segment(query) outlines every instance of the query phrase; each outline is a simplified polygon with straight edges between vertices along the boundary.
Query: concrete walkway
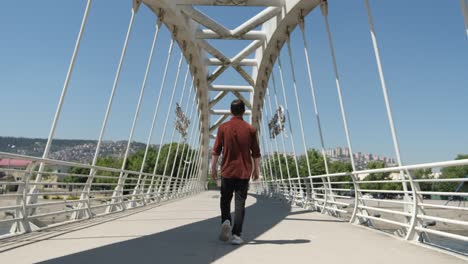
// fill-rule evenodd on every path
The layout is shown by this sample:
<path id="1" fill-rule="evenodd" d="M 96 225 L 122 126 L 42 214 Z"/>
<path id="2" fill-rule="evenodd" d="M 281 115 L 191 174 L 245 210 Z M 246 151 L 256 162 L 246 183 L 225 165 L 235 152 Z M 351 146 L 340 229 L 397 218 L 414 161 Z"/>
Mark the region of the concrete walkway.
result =
<path id="1" fill-rule="evenodd" d="M 136 212 L 126 216 L 115 215 L 111 218 L 94 220 L 19 237 L 9 241 L 0 241 L 0 263 L 85 263 L 185 263 L 189 264 L 218 263 L 228 264 L 233 263 L 284 263 L 291 264 L 295 262 L 306 263 L 414 263 L 435 264 L 468 263 L 464 259 L 406 242 L 381 233 L 368 230 L 342 222 L 330 217 L 306 211 L 300 208 L 291 208 L 282 202 L 255 196 L 249 196 L 244 232 L 245 246 L 234 246 L 216 240 L 220 223 L 218 207 L 219 197 L 218 192 L 206 192 L 196 196 Z"/>

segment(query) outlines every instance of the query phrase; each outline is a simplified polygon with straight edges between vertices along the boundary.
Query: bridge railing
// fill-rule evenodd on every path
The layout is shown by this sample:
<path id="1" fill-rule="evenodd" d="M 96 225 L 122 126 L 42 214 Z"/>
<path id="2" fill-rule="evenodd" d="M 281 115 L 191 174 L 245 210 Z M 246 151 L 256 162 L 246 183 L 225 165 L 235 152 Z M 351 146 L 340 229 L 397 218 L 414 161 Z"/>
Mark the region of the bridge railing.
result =
<path id="1" fill-rule="evenodd" d="M 396 235 L 396 236 L 429 244 L 467 254 L 468 236 L 468 189 L 464 184 L 468 181 L 467 177 L 450 176 L 439 173 L 431 176 L 420 175 L 421 170 L 430 168 L 430 171 L 463 169 L 468 163 L 467 159 L 448 161 L 387 168 L 373 169 L 350 172 L 294 178 L 287 179 L 268 175 L 263 181 L 255 184 L 258 192 L 289 201 L 297 205 L 324 213 L 355 223 Z"/>
<path id="2" fill-rule="evenodd" d="M 89 165 L 78 163 L 32 157 L 5 153 L 0 153 L 0 159 L 11 159 L 20 160 L 27 163 L 27 166 L 20 167 L 0 168 L 0 222 L 0 238 L 41 229 L 61 224 L 87 219 L 133 208 L 141 207 L 193 194 L 202 191 L 204 186 L 195 178 L 199 175 L 197 170 L 188 169 L 184 177 L 173 177 L 148 173 Z M 60 172 L 65 168 L 75 168 L 78 173 Z M 42 173 L 37 170 L 42 162 L 44 169 Z"/>

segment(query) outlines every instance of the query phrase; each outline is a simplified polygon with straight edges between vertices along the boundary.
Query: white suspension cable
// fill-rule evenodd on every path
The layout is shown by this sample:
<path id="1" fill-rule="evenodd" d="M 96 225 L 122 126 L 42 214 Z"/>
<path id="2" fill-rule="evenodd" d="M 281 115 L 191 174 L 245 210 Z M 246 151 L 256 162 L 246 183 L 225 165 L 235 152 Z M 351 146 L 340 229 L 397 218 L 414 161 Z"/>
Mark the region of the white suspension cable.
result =
<path id="1" fill-rule="evenodd" d="M 168 71 L 168 69 L 172 55 L 173 51 L 174 43 L 174 38 L 171 38 L 171 42 L 170 42 L 168 54 L 161 84 L 153 116 L 151 128 L 151 131 L 148 137 L 148 142 L 152 141 L 151 140 L 152 134 L 155 124 L 159 111 L 160 102 L 162 97 L 162 94 L 164 89 Z M 155 174 L 153 173 L 147 192 L 148 196 L 152 191 L 152 190 L 154 182 Z M 160 145 L 159 148 L 161 147 Z"/>
<path id="2" fill-rule="evenodd" d="M 123 48 L 118 66 L 117 71 L 112 88 L 110 97 L 101 129 L 94 157 L 92 162 L 92 166 L 95 166 L 98 158 L 100 149 L 102 142 L 103 137 L 105 132 L 113 101 L 115 93 L 120 76 L 121 70 L 126 52 L 130 35 L 132 30 L 134 19 L 136 12 L 132 8 L 132 13 Z"/>
<path id="3" fill-rule="evenodd" d="M 317 101 L 316 96 L 315 88 L 314 88 L 311 68 L 308 49 L 307 41 L 306 41 L 304 20 L 302 19 L 300 24 L 300 28 L 302 35 L 304 49 L 304 53 L 306 61 L 307 71 L 308 71 L 309 85 L 311 92 L 313 103 L 315 114 L 316 115 L 317 127 L 318 128 L 321 145 L 322 156 L 323 156 L 326 174 L 329 174 L 328 162 L 327 160 L 324 141 L 323 132 L 321 126 L 320 118 Z"/>
<path id="4" fill-rule="evenodd" d="M 312 176 L 311 171 L 308 152 L 307 145 L 303 123 L 302 111 L 299 99 L 297 88 L 297 83 L 295 71 L 294 64 L 293 56 L 290 43 L 290 36 L 287 41 L 287 48 L 288 52 L 291 71 L 293 84 L 293 88 L 295 97 L 299 120 L 300 127 L 301 131 L 301 135 L 303 140 L 303 144 L 305 152 L 306 160 L 307 167 L 309 176 Z"/>
<path id="5" fill-rule="evenodd" d="M 305 32 L 305 22 L 302 16 L 299 23 L 303 44 L 304 52 L 306 63 L 308 75 L 310 91 L 311 91 L 312 98 L 316 120 L 317 128 L 319 132 L 319 136 L 321 145 L 321 151 L 327 176 L 329 173 L 328 161 L 326 153 L 324 139 L 323 134 L 318 107 L 318 103 L 317 102 L 315 89 L 313 83 L 312 72 L 311 68 L 309 55 L 307 42 Z M 326 204 L 329 197 L 328 193 L 330 192 L 331 188 L 330 177 L 326 177 L 326 179 L 322 178 L 323 183 L 324 181 L 324 186 L 326 186 L 325 195 L 324 199 Z M 310 181 L 311 187 L 313 187 L 313 181 Z M 333 203 L 332 206 L 337 207 Z M 325 210 L 321 211 L 325 213 Z M 333 196 L 331 199 L 334 200 Z"/>
<path id="6" fill-rule="evenodd" d="M 380 81 L 384 97 L 388 120 L 391 131 L 394 148 L 399 168 L 403 166 L 400 151 L 399 144 L 395 129 L 393 116 L 389 100 L 387 88 L 382 65 L 381 61 L 380 52 L 378 46 L 375 30 L 373 19 L 370 7 L 368 0 L 365 0 L 366 9 L 369 23 L 372 42 L 380 79 Z M 414 228 L 416 223 L 416 216 L 419 210 L 416 191 L 419 191 L 419 186 L 413 182 L 413 178 L 410 172 L 406 169 L 406 173 L 410 181 L 414 198 L 412 202 L 413 206 L 412 215 L 413 215 L 412 219 L 410 223 L 410 229 L 407 233 L 406 240 L 414 232 Z M 405 200 L 411 202 L 410 198 L 409 198 L 407 185 L 405 179 L 404 171 L 400 171 L 400 179 L 403 180 L 402 184 L 404 192 Z M 405 208 L 405 212 L 409 210 L 409 208 Z"/>
<path id="7" fill-rule="evenodd" d="M 190 163 L 184 163 L 183 175 L 184 174 L 185 175 L 186 170 L 187 172 L 187 179 L 188 185 L 187 189 L 190 191 L 193 185 L 193 175 L 190 174 L 191 168 L 194 165 L 195 161 L 194 157 L 196 153 L 196 149 L 194 146 L 194 150 L 187 153 L 188 155 L 190 152 L 190 160 L 189 158 Z M 201 114 L 201 111 L 199 111 L 197 117 L 195 124 L 192 131 L 198 131 L 198 137 L 194 137 L 193 145 L 197 144 L 197 139 L 199 143 L 200 142 L 202 136 L 200 132 L 199 122 Z"/>
<path id="8" fill-rule="evenodd" d="M 181 143 L 184 142 L 185 142 L 185 138 L 183 138 L 182 134 L 179 134 L 179 138 L 177 142 L 177 147 L 175 156 L 175 160 L 174 160 L 170 175 L 173 175 L 174 173 L 176 163 L 175 161 L 177 160 Z M 192 88 L 194 87 L 190 87 L 189 89 L 190 91 L 187 99 L 187 103 L 185 109 L 188 110 L 189 99 L 191 94 Z M 172 195 L 177 188 L 176 183 L 179 181 L 175 180 L 172 188 L 173 192 Z M 180 185 L 182 181 L 182 179 L 180 174 L 179 172 L 181 171 L 177 171 L 177 177 L 175 178 L 180 178 L 179 183 Z M 181 152 L 181 154 L 179 164 L 179 168 L 180 166 L 180 164 L 183 162 L 182 157 L 183 157 Z M 187 80 L 186 78 L 184 86 L 186 86 L 186 82 Z M 193 107 L 191 110 L 191 113 L 193 112 Z M 191 119 L 191 115 L 190 113 L 190 117 L 189 120 Z M 181 103 L 182 105 L 182 101 L 181 99 Z"/>
<path id="9" fill-rule="evenodd" d="M 261 122 L 259 122 L 262 128 L 262 131 L 260 131 L 260 136 L 258 137 L 262 140 L 260 140 L 263 145 L 262 149 L 263 148 L 268 153 L 270 153 L 271 154 L 266 156 L 274 156 L 272 149 L 270 149 L 267 143 L 267 140 L 266 133 L 261 133 L 264 131 L 266 132 L 267 130 L 265 124 L 265 119 L 263 115 L 260 121 Z M 269 166 L 270 172 L 270 176 L 271 180 L 275 180 L 276 182 L 277 173 L 276 168 L 273 167 L 271 163 L 271 157 L 267 159 L 263 159 L 264 163 L 268 169 Z"/>
<path id="10" fill-rule="evenodd" d="M 201 156 L 202 152 L 201 147 L 201 141 L 199 147 L 198 163 L 196 167 L 194 172 L 197 176 L 196 181 L 197 186 L 198 184 L 198 189 L 197 187 L 196 191 L 201 191 L 203 190 L 203 186 L 201 180 L 202 174 L 202 167 L 204 163 L 204 162 L 201 161 L 203 160 Z"/>
<path id="11" fill-rule="evenodd" d="M 173 142 L 174 137 L 176 129 L 176 126 L 174 125 L 171 136 L 169 149 L 164 168 L 163 173 L 163 177 L 166 176 L 166 171 L 168 166 L 169 158 L 171 153 Z M 187 64 L 187 68 L 183 84 L 183 88 L 180 101 L 183 102 L 183 99 L 187 84 L 188 77 L 189 73 L 189 67 Z M 166 195 L 173 177 L 172 175 L 173 171 L 173 169 L 172 169 L 170 174 L 167 180 L 166 187 L 165 195 Z M 177 144 L 176 154 L 175 155 L 172 168 L 173 168 L 177 160 L 177 157 L 179 148 L 179 144 Z M 169 108 L 169 112 L 170 114 L 170 110 Z"/>
<path id="12" fill-rule="evenodd" d="M 265 181 L 268 174 L 268 168 L 270 171 L 270 177 L 269 181 L 274 181 L 273 174 L 273 173 L 270 160 L 266 158 L 262 158 L 261 160 L 261 164 L 260 169 L 261 170 L 259 178 L 260 178 L 260 183 L 259 183 L 263 192 L 265 192 L 265 189 L 268 193 L 269 191 L 269 190 L 265 185 Z M 264 149 L 266 149 L 265 145 L 267 144 L 264 142 L 264 138 L 263 135 L 260 141 L 260 146 Z"/>
<path id="13" fill-rule="evenodd" d="M 270 158 L 266 159 L 266 161 L 268 165 L 270 170 L 271 177 L 270 177 L 271 179 L 276 181 L 278 176 L 278 172 L 276 168 L 272 164 L 272 162 Z M 266 134 L 263 134 L 264 148 L 270 155 L 273 159 L 273 163 L 274 161 L 274 153 L 272 148 L 271 147 L 271 141 L 269 145 L 267 142 L 268 142 L 268 138 Z M 262 122 L 265 129 L 264 131 L 268 131 L 266 129 L 266 127 L 264 122 Z M 280 170 L 279 167 L 278 170 Z"/>
<path id="14" fill-rule="evenodd" d="M 346 113 L 342 96 L 342 92 L 341 87 L 338 70 L 336 60 L 330 28 L 328 20 L 328 13 L 323 12 L 323 16 L 325 21 L 329 44 L 332 60 L 334 72 L 340 106 L 342 118 L 346 136 L 347 143 L 350 153 L 353 153 L 349 130 L 346 115 Z M 351 163 L 352 167 L 354 172 L 356 169 L 353 155 L 350 155 Z M 326 6 L 326 2 L 321 6 L 324 11 L 324 6 Z"/>
<path id="15" fill-rule="evenodd" d="M 189 144 L 187 153 L 185 158 L 188 162 L 184 163 L 184 165 L 182 173 L 186 178 L 185 185 L 186 183 L 186 188 L 190 189 L 192 185 L 192 176 L 190 173 L 190 167 L 191 167 L 194 162 L 195 164 L 194 158 L 196 153 L 196 149 L 195 147 L 190 152 L 190 145 L 191 145 L 195 146 L 202 136 L 199 132 L 197 137 L 196 131 L 200 132 L 198 128 L 197 124 L 195 124 L 192 129 L 192 133 L 191 134 L 193 135 L 191 143 Z M 200 118 L 202 112 L 198 112 L 198 114 L 195 118 Z"/>
<path id="16" fill-rule="evenodd" d="M 190 147 L 190 143 L 192 143 L 194 129 L 192 129 L 193 125 L 190 129 L 190 131 L 188 139 L 184 139 L 184 143 L 181 155 L 181 162 L 180 162 L 177 170 L 179 175 L 180 173 L 182 178 L 181 182 L 181 186 L 178 190 L 179 194 L 186 181 L 186 180 L 185 176 L 183 172 L 181 173 L 182 164 L 185 164 L 185 160 L 187 159 Z M 190 110 L 191 108 L 189 120 L 193 120 L 192 119 L 194 113 L 195 105 L 195 98 L 194 96 L 190 107 Z M 193 79 L 192 81 L 192 85 L 190 89 L 190 93 L 188 97 L 189 99 L 191 95 L 193 90 Z M 187 100 L 187 105 L 186 109 L 188 109 L 188 106 L 189 100 Z M 187 141 L 188 143 L 187 147 L 185 146 Z M 185 152 L 186 148 L 187 150 L 187 155 Z M 184 157 L 185 154 L 185 159 Z"/>
<path id="17" fill-rule="evenodd" d="M 334 49 L 328 17 L 328 7 L 327 2 L 322 0 L 321 9 L 323 17 L 325 22 L 328 39 L 329 45 L 333 66 L 335 76 L 335 80 L 341 112 L 348 147 L 350 154 L 350 158 L 353 171 L 354 172 L 356 171 L 356 167 L 353 155 L 352 145 L 350 137 L 344 104 L 342 96 L 340 81 Z M 360 195 L 359 186 L 356 182 L 356 178 L 354 174 L 352 176 L 356 195 L 355 196 L 355 204 L 353 212 L 350 221 L 351 223 L 355 221 L 358 208 L 358 204 L 364 204 L 359 198 Z"/>
<path id="18" fill-rule="evenodd" d="M 286 111 L 289 112 L 289 109 L 287 101 L 286 91 L 283 73 L 282 69 L 282 65 L 280 56 L 278 56 L 278 69 L 280 74 L 280 78 L 283 94 L 284 102 L 286 107 Z M 292 129 L 290 129 L 291 136 L 290 136 L 292 148 L 294 153 L 293 156 L 295 164 L 296 169 L 297 177 L 300 177 L 298 161 L 297 160 L 297 153 L 295 147 L 294 137 L 292 131 Z M 290 179 L 290 187 L 292 187 L 292 184 Z M 291 120 L 289 117 L 289 121 L 291 124 Z M 296 184 L 293 185 L 296 187 Z"/>
<path id="19" fill-rule="evenodd" d="M 367 14 L 369 22 L 370 30 L 374 51 L 375 56 L 379 74 L 382 90 L 384 97 L 390 129 L 391 131 L 394 148 L 398 164 L 400 167 L 403 166 L 402 160 L 401 158 L 399 145 L 394 124 L 394 122 L 391 108 L 388 95 L 388 92 L 381 62 L 380 52 L 378 47 L 373 20 L 368 0 L 365 0 Z M 409 195 L 406 193 L 407 189 L 406 182 L 402 182 L 405 193 L 405 197 Z"/>
<path id="20" fill-rule="evenodd" d="M 100 133 L 95 152 L 92 163 L 92 167 L 96 165 L 100 150 L 104 134 L 107 126 L 108 120 L 112 106 L 115 93 L 118 83 L 123 63 L 126 53 L 130 36 L 131 34 L 137 9 L 132 9 L 131 17 L 128 28 L 124 44 L 118 66 L 110 96 L 105 114 Z M 91 168 L 90 173 L 88 178 L 89 186 L 92 184 L 96 170 L 92 169 Z M 115 196 L 116 192 L 114 192 L 112 201 L 111 203 L 115 202 Z M 88 197 L 90 192 L 90 188 L 88 188 L 87 193 Z M 108 210 L 110 210 L 114 207 L 109 207 Z M 119 188 L 119 185 L 116 187 Z"/>
<path id="21" fill-rule="evenodd" d="M 194 175 L 192 187 L 192 191 L 198 191 L 202 189 L 201 180 L 200 169 L 202 165 L 201 158 L 201 150 L 199 149 L 197 153 L 197 156 L 195 166 L 192 167 L 192 172 L 190 172 Z"/>
<path id="22" fill-rule="evenodd" d="M 165 122 L 163 128 L 161 137 L 157 156 L 154 169 L 153 171 L 153 175 L 155 175 L 159 162 L 159 160 L 161 152 L 163 145 L 164 138 L 166 133 L 168 123 L 171 111 L 168 111 Z M 183 56 L 183 52 L 181 52 L 176 75 L 174 84 L 170 101 L 168 108 L 169 110 L 170 108 L 171 110 L 174 99 L 176 88 L 179 80 L 182 63 L 184 57 Z M 162 176 L 158 189 L 158 196 L 160 193 L 162 184 L 164 181 L 164 176 Z M 169 152 L 168 155 L 170 154 Z"/>
<path id="23" fill-rule="evenodd" d="M 196 125 L 193 125 L 190 134 L 190 140 L 187 147 L 187 151 L 184 161 L 182 172 L 183 177 L 187 179 L 184 182 L 185 185 L 189 184 L 190 178 L 189 174 L 187 173 L 186 172 L 188 164 L 187 162 L 192 162 L 193 154 L 194 151 L 191 151 L 191 146 L 195 144 L 196 142 L 196 137 L 195 133 L 197 129 L 196 130 Z M 201 114 L 199 111 L 198 116 Z M 194 98 L 194 103 L 195 101 L 195 96 Z M 190 155 L 190 159 L 189 157 Z"/>
<path id="24" fill-rule="evenodd" d="M 276 135 L 274 138 L 276 150 L 278 161 L 279 168 L 280 174 L 280 179 L 282 180 L 284 179 L 283 174 L 282 167 L 280 161 L 280 156 L 278 144 Z M 264 107 L 266 111 L 264 112 L 268 115 L 266 116 L 274 116 L 273 112 L 272 107 L 270 96 L 269 89 L 266 90 L 266 96 L 270 99 L 268 100 L 270 112 L 268 112 L 268 108 L 265 103 L 265 105 Z M 267 125 L 267 120 L 264 120 L 264 122 L 265 130 L 268 126 Z M 273 149 L 273 145 L 270 140 L 271 149 Z"/>
<path id="25" fill-rule="evenodd" d="M 257 140 L 259 141 L 262 146 L 262 149 L 266 151 L 266 156 L 268 156 L 272 155 L 272 151 L 269 147 L 267 143 L 267 138 L 264 132 L 268 131 L 265 126 L 265 119 L 264 115 L 261 115 L 259 122 L 259 128 L 257 136 Z M 262 164 L 266 166 L 268 168 L 269 166 L 270 172 L 270 176 L 272 180 L 276 178 L 277 174 L 276 168 L 272 168 L 270 158 L 268 158 L 262 157 Z"/>
<path id="26" fill-rule="evenodd" d="M 141 183 L 141 179 L 144 168 L 146 164 L 147 155 L 150 147 L 152 137 L 154 126 L 154 122 L 153 122 L 150 128 L 149 134 L 146 142 L 146 146 L 143 158 L 138 177 L 138 180 L 134 191 L 134 195 L 136 195 L 138 190 L 142 189 L 140 185 Z M 159 17 L 158 21 L 156 25 L 156 30 L 153 41 L 152 46 L 150 53 L 150 58 L 148 59 L 148 63 L 147 68 L 145 74 L 143 85 L 146 85 L 147 77 L 149 73 L 151 67 L 152 59 L 157 40 L 161 26 L 162 22 L 162 17 Z M 135 196 L 131 197 L 135 199 Z M 146 175 L 144 179 L 146 180 Z M 144 190 L 144 184 L 142 187 L 143 187 Z"/>
<path id="27" fill-rule="evenodd" d="M 283 152 L 286 168 L 288 178 L 289 188 L 293 189 L 292 188 L 291 181 L 291 174 L 289 166 L 289 162 L 287 158 L 286 150 L 286 146 L 284 133 L 285 132 L 281 133 L 281 137 Z M 274 89 L 275 93 L 275 102 L 278 107 L 279 107 L 279 101 L 277 96 L 276 87 L 276 83 L 275 78 L 273 73 L 271 76 Z M 287 102 L 285 103 L 286 111 L 288 111 L 287 108 Z M 288 120 L 288 122 L 291 122 L 291 120 Z M 270 113 L 273 114 L 273 112 Z M 271 100 L 270 103 L 271 105 Z"/>
<path id="28" fill-rule="evenodd" d="M 293 83 L 294 92 L 299 119 L 300 128 L 301 132 L 302 139 L 305 152 L 306 163 L 308 171 L 308 176 L 312 176 L 307 145 L 304 128 L 303 123 L 302 111 L 299 99 L 297 88 L 297 81 L 295 72 L 294 61 L 292 52 L 291 48 L 290 31 L 289 32 L 289 36 L 287 40 L 287 48 L 288 52 L 291 71 Z M 316 193 L 312 178 L 309 178 L 310 186 L 311 184 L 312 198 L 315 206 L 315 193 Z M 300 186 L 300 191 L 302 194 L 302 189 Z"/>
<path id="29" fill-rule="evenodd" d="M 68 90 L 69 84 L 74 68 L 76 60 L 79 50 L 83 34 L 86 26 L 90 8 L 91 6 L 92 0 L 88 0 L 81 23 L 79 32 L 76 40 L 74 49 L 63 86 L 59 101 L 57 107 L 47 141 L 42 157 L 43 159 L 48 158 L 52 144 L 58 122 L 61 114 L 63 104 Z M 31 195 L 37 193 L 37 185 L 33 185 L 33 186 L 29 192 L 30 196 L 26 199 L 25 204 L 33 204 L 37 202 L 37 195 Z M 41 182 L 42 178 L 42 174 L 45 168 L 45 165 L 42 161 L 39 166 L 35 181 L 37 183 Z M 29 214 L 33 214 L 36 209 L 31 209 Z M 88 213 L 89 217 L 92 217 L 89 211 Z M 83 207 L 82 203 L 79 207 L 79 208 Z M 23 215 L 27 217 L 27 213 Z M 26 231 L 30 231 L 28 227 Z M 87 188 L 86 184 L 84 188 Z M 74 216 L 76 218 L 76 212 Z"/>
<path id="30" fill-rule="evenodd" d="M 281 157 L 278 144 L 278 139 L 276 136 L 274 139 L 278 160 L 278 165 L 280 169 L 281 183 L 282 184 L 283 184 L 284 176 L 281 164 Z M 284 133 L 280 133 L 280 136 L 282 140 L 283 144 L 283 153 L 285 158 L 286 168 L 286 172 L 288 176 L 288 179 L 291 178 L 290 173 L 289 167 L 286 156 L 285 152 L 286 152 L 285 146 Z M 266 108 L 268 114 L 273 117 L 273 111 L 271 99 L 271 95 L 268 89 L 267 88 L 266 94 L 268 98 L 268 104 L 270 112 L 268 113 L 268 108 Z M 276 105 L 279 107 L 279 106 L 276 89 L 276 83 L 274 79 L 274 76 L 272 74 L 272 79 Z M 278 183 L 276 188 L 280 188 L 279 183 Z"/>
<path id="31" fill-rule="evenodd" d="M 187 164 L 186 170 L 187 170 L 188 183 L 187 188 L 189 191 L 193 190 L 195 184 L 194 181 L 196 175 L 192 173 L 192 168 L 198 165 L 198 161 L 197 159 L 198 155 L 198 151 L 197 148 L 194 147 L 194 148 L 191 154 L 190 162 L 191 163 Z M 201 136 L 199 133 L 197 138 L 196 136 L 196 138 L 195 144 L 197 144 L 197 140 L 200 141 L 201 137 Z"/>
<path id="32" fill-rule="evenodd" d="M 66 76 L 60 97 L 55 114 L 49 134 L 48 138 L 42 157 L 44 159 L 48 157 L 54 136 L 55 136 L 56 127 L 59 119 L 64 101 L 68 90 L 69 84 L 73 71 L 75 63 L 79 50 L 82 38 L 84 32 L 88 17 L 89 11 L 91 6 L 92 0 L 88 0 L 87 3 L 82 20 L 79 32 L 76 40 L 74 49 Z M 45 164 L 41 162 L 38 171 L 35 181 L 37 183 L 41 181 L 42 176 L 41 174 L 44 170 Z M 36 184 L 33 188 L 33 190 L 36 188 Z M 32 196 L 36 198 L 38 197 Z"/>
<path id="33" fill-rule="evenodd" d="M 201 152 L 200 147 L 202 138 L 201 127 L 199 121 L 198 124 L 198 128 L 197 128 L 199 133 L 198 142 L 199 149 L 196 151 L 196 157 L 194 160 L 193 164 L 191 163 L 192 166 L 189 167 L 189 175 L 193 175 L 192 179 L 193 178 L 190 190 L 194 190 L 198 183 L 196 182 L 195 178 L 198 179 L 200 178 L 200 175 L 197 175 L 195 172 L 200 169 L 199 168 L 201 165 L 201 159 L 200 161 Z"/>
<path id="34" fill-rule="evenodd" d="M 196 170 L 200 162 L 200 158 L 201 152 L 200 145 L 202 138 L 202 136 L 200 132 L 200 126 L 198 129 L 199 133 L 199 137 L 196 139 L 198 140 L 197 145 L 197 149 L 194 153 L 195 158 L 194 158 L 192 163 L 190 165 L 188 171 L 189 175 L 192 175 L 193 180 L 194 179 L 197 177 Z M 192 191 L 196 184 L 195 181 L 192 180 L 192 185 L 191 190 L 192 188 Z"/>
<path id="35" fill-rule="evenodd" d="M 121 169 L 123 171 L 127 162 L 131 144 L 138 119 L 140 112 L 145 90 L 146 88 L 147 78 L 148 78 L 155 46 L 157 39 L 160 27 L 160 22 L 158 21 L 159 25 L 157 25 L 157 30 L 156 30 L 151 49 L 150 54 L 145 72 L 144 79 L 141 88 L 136 110 L 135 112 L 131 130 L 127 143 L 126 149 L 123 160 L 122 164 Z M 144 161 L 142 161 L 142 168 L 141 166 L 136 186 L 135 189 L 139 185 L 141 177 L 142 170 L 144 167 Z M 125 181 L 125 177 L 123 177 L 124 173 L 121 171 L 119 178 L 122 178 L 121 183 L 122 185 Z M 145 150 L 145 154 L 144 159 L 146 159 L 146 155 L 149 147 L 149 143 Z"/>

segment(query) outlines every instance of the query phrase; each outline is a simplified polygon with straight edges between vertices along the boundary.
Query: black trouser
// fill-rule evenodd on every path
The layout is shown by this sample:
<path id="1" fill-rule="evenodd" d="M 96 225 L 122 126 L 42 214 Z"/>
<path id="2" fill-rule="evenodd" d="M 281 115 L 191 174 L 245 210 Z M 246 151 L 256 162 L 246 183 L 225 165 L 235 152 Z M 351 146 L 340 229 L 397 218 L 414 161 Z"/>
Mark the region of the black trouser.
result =
<path id="1" fill-rule="evenodd" d="M 231 209 L 230 207 L 233 195 L 235 192 L 235 214 L 234 225 L 232 229 L 232 234 L 239 236 L 241 235 L 245 212 L 245 202 L 247 195 L 249 184 L 249 180 L 230 178 L 226 178 L 222 177 L 221 184 L 221 199 L 220 203 L 222 223 L 226 220 L 229 220 L 232 224 L 231 215 Z"/>

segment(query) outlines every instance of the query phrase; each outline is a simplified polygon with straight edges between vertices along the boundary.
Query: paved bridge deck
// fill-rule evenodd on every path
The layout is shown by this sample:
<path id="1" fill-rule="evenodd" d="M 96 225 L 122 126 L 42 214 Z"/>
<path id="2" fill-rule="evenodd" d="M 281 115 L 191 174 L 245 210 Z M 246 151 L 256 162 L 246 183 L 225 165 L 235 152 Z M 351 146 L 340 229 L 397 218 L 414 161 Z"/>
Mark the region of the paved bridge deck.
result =
<path id="1" fill-rule="evenodd" d="M 292 263 L 292 261 L 310 261 L 314 263 L 380 263 L 445 263 L 467 263 L 461 258 L 400 240 L 382 233 L 372 231 L 343 222 L 327 216 L 295 208 L 276 200 L 251 195 L 248 199 L 244 237 L 247 243 L 242 246 L 233 246 L 216 240 L 219 228 L 218 193 L 211 191 L 199 194 L 193 197 L 150 208 L 115 215 L 18 237 L 0 242 L 0 263 L 30 263 L 34 262 L 55 263 L 202 263 Z"/>

